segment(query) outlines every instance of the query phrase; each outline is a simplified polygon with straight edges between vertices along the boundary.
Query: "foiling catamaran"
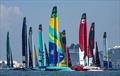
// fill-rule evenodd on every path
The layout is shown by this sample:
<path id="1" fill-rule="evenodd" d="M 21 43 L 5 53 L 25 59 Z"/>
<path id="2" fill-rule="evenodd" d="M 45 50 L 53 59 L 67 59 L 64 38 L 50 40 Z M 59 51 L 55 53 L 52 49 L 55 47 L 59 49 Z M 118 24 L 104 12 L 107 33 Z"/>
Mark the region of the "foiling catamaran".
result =
<path id="1" fill-rule="evenodd" d="M 64 30 L 64 34 L 60 32 L 60 36 L 59 34 L 58 25 L 59 27 L 58 20 L 57 12 L 57 8 L 58 7 L 54 6 L 52 12 L 50 20 L 49 29 L 49 66 L 45 69 L 50 70 L 60 70 L 64 71 L 62 70 L 67 71 L 73 71 L 71 68 L 67 67 L 65 54 L 66 48 L 66 43 L 65 32 Z"/>

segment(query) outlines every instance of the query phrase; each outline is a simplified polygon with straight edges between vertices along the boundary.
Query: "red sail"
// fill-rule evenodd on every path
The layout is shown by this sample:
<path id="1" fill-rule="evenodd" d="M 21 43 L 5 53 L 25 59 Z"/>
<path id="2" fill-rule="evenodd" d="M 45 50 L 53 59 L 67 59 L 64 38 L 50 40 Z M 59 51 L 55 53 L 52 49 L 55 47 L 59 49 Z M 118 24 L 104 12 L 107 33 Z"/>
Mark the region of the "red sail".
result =
<path id="1" fill-rule="evenodd" d="M 79 43 L 81 51 L 85 51 L 85 56 L 88 56 L 88 32 L 87 28 L 89 28 L 87 26 L 86 13 L 83 13 L 81 19 L 80 23 L 79 36 Z"/>
<path id="2" fill-rule="evenodd" d="M 84 51 L 84 27 L 85 19 L 83 19 L 81 18 L 80 22 L 79 35 L 79 43 L 81 51 Z"/>

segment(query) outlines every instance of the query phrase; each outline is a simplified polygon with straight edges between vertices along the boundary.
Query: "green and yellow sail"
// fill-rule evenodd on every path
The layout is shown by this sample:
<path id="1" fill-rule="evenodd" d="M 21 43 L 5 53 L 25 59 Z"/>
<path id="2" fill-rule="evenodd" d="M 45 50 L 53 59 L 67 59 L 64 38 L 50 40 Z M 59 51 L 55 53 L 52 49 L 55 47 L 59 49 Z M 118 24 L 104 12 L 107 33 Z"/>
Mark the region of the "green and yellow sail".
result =
<path id="1" fill-rule="evenodd" d="M 49 31 L 49 62 L 50 66 L 56 66 L 58 61 L 58 54 L 59 44 L 58 46 L 59 41 L 59 37 L 58 26 L 58 21 L 57 12 L 57 8 L 55 5 L 52 10 L 52 13 L 50 18 Z"/>

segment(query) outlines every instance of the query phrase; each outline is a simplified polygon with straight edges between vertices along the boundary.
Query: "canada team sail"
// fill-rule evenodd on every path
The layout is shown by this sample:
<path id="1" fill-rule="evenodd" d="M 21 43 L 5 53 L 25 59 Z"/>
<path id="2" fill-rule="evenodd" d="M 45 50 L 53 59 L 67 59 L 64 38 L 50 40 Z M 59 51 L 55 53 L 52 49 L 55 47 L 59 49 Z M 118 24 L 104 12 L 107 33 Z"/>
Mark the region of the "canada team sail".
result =
<path id="1" fill-rule="evenodd" d="M 14 67 L 13 66 L 13 64 L 12 53 L 10 45 L 9 32 L 7 32 L 7 37 L 6 44 L 6 48 L 7 60 L 7 66 L 10 68 Z"/>
<path id="2" fill-rule="evenodd" d="M 59 39 L 58 41 L 59 37 L 58 26 L 58 21 L 57 12 L 57 8 L 55 5 L 52 10 L 51 19 L 50 17 L 49 31 L 49 62 L 50 66 L 56 66 L 57 65 L 58 57 L 58 43 Z"/>
<path id="3" fill-rule="evenodd" d="M 22 34 L 22 61 L 26 68 L 27 67 L 29 66 L 28 60 L 29 62 L 28 57 L 27 44 L 27 28 L 26 21 L 26 17 L 24 17 L 23 21 Z"/>
<path id="4" fill-rule="evenodd" d="M 88 58 L 88 33 L 87 26 L 86 13 L 83 13 L 81 18 L 80 23 L 79 36 L 79 40 L 80 50 L 79 48 L 80 52 L 79 50 L 80 54 L 80 65 L 88 65 L 88 63 L 86 62 Z M 84 57 L 83 55 L 84 52 Z M 84 61 L 85 59 L 85 63 Z"/>

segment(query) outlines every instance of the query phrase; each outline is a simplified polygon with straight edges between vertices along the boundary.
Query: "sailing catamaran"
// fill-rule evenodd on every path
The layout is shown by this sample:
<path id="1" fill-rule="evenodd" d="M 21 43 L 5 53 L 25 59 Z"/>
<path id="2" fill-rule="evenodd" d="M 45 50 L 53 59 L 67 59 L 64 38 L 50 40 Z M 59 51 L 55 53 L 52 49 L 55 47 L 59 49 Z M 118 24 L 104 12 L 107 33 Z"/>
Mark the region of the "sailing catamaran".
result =
<path id="1" fill-rule="evenodd" d="M 78 70 L 79 71 L 83 71 L 87 69 L 83 69 L 83 67 L 89 65 L 87 61 L 88 61 L 88 55 L 89 57 L 88 52 L 88 35 L 87 26 L 86 13 L 83 13 L 80 21 L 79 35 L 79 47 L 80 45 L 79 52 L 79 57 L 80 61 L 79 59 L 80 65 L 72 66 L 72 69 Z"/>
<path id="2" fill-rule="evenodd" d="M 64 71 L 63 70 L 69 71 L 67 70 L 72 71 L 70 68 L 65 66 L 65 64 L 63 65 L 62 63 L 66 62 L 64 60 L 64 55 L 62 49 L 63 49 L 62 46 L 62 42 L 61 38 L 59 39 L 58 23 L 57 11 L 57 8 L 55 5 L 52 10 L 51 18 L 50 18 L 49 33 L 49 67 L 45 68 L 48 70 L 55 70 L 53 71 L 58 70 Z M 60 45 L 62 47 L 59 47 L 59 43 Z"/>

